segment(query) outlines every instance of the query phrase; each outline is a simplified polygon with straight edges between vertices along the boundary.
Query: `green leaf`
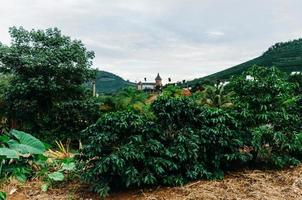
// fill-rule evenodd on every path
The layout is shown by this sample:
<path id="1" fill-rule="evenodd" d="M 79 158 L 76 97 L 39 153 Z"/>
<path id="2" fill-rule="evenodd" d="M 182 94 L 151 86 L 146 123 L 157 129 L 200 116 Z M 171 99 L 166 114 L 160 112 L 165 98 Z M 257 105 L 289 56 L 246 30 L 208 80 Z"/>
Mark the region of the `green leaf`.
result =
<path id="1" fill-rule="evenodd" d="M 42 185 L 41 188 L 42 191 L 45 192 L 47 191 L 49 187 L 49 183 L 46 183 Z"/>
<path id="2" fill-rule="evenodd" d="M 62 170 L 71 171 L 75 170 L 75 163 L 73 162 L 69 163 L 63 163 L 62 166 Z"/>
<path id="3" fill-rule="evenodd" d="M 63 181 L 64 179 L 64 174 L 60 172 L 54 172 L 49 174 L 48 173 L 48 177 L 52 180 L 57 181 Z"/>
<path id="4" fill-rule="evenodd" d="M 0 191 L 0 200 L 6 200 L 7 198 L 7 196 L 5 192 Z"/>
<path id="5" fill-rule="evenodd" d="M 41 141 L 29 134 L 22 132 L 23 131 L 12 130 L 12 135 L 16 137 L 19 141 L 13 140 L 11 140 L 7 142 L 10 148 L 14 150 L 18 151 L 23 154 L 43 154 L 45 150 L 45 146 L 44 145 Z"/>
<path id="6" fill-rule="evenodd" d="M 23 173 L 18 173 L 16 174 L 15 175 L 16 179 L 21 182 L 24 183 L 26 182 L 27 178 L 25 174 Z"/>
<path id="7" fill-rule="evenodd" d="M 19 158 L 18 152 L 14 150 L 12 150 L 8 148 L 4 147 L 5 148 L 0 148 L 0 156 L 4 156 L 9 159 Z"/>
<path id="8" fill-rule="evenodd" d="M 0 142 L 7 143 L 5 142 L 9 141 L 9 137 L 6 135 L 1 135 L 0 138 Z"/>

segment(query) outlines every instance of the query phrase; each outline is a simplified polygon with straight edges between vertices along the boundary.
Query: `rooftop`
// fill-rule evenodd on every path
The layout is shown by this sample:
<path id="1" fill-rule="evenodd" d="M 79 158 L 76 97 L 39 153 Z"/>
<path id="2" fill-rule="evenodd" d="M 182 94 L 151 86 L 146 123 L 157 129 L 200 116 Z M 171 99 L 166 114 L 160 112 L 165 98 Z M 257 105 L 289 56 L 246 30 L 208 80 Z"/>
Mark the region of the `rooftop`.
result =
<path id="1" fill-rule="evenodd" d="M 140 82 L 137 84 L 144 85 L 155 85 L 155 83 L 151 82 Z"/>
<path id="2" fill-rule="evenodd" d="M 157 80 L 161 81 L 162 80 L 158 72 L 156 79 L 155 77 L 155 80 Z"/>

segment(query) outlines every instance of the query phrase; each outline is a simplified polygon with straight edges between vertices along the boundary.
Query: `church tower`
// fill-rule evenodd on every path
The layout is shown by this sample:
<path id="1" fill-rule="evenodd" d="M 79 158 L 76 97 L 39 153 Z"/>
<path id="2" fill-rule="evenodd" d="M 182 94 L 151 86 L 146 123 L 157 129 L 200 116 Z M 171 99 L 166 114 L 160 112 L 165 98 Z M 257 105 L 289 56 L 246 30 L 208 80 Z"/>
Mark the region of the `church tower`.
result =
<path id="1" fill-rule="evenodd" d="M 162 80 L 158 72 L 156 79 L 155 77 L 155 91 L 160 92 L 162 91 Z"/>
<path id="2" fill-rule="evenodd" d="M 156 79 L 155 77 L 156 84 L 157 88 L 158 86 L 161 87 L 162 85 L 162 80 L 158 72 Z"/>

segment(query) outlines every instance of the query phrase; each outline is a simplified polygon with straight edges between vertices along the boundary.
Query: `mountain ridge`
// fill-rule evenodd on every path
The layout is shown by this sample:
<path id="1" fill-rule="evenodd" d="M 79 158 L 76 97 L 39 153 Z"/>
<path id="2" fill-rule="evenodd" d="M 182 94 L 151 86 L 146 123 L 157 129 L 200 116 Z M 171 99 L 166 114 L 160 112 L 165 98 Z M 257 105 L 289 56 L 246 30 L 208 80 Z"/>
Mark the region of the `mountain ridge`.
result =
<path id="1" fill-rule="evenodd" d="M 292 41 L 276 43 L 261 55 L 248 61 L 242 63 L 229 68 L 201 78 L 197 78 L 193 80 L 186 83 L 191 86 L 201 82 L 215 82 L 218 80 L 225 80 L 229 79 L 234 75 L 239 74 L 245 71 L 250 67 L 254 65 L 257 65 L 266 67 L 270 67 L 274 66 L 285 72 L 290 73 L 294 71 L 302 71 L 302 38 L 300 39 L 292 40 Z"/>
<path id="2" fill-rule="evenodd" d="M 105 71 L 99 70 L 98 70 L 96 74 L 96 93 L 114 93 L 118 91 L 123 88 L 128 87 L 135 87 L 135 83 L 133 83 L 129 81 L 124 80 L 123 78 L 113 73 Z"/>

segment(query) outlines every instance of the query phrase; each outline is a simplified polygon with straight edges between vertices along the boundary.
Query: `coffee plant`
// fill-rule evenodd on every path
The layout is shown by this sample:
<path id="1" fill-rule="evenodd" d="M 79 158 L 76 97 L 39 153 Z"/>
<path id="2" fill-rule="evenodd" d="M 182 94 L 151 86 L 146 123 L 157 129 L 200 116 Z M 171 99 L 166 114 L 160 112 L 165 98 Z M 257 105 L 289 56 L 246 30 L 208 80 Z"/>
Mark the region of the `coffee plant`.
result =
<path id="1" fill-rule="evenodd" d="M 130 111 L 125 111 L 106 114 L 98 120 L 98 122 L 87 129 L 84 134 L 89 135 L 89 143 L 85 145 L 83 150 L 78 158 L 79 169 L 83 179 L 87 182 L 91 184 L 94 190 L 103 196 L 107 195 L 109 191 L 123 188 L 146 187 L 158 185 L 168 185 L 170 186 L 181 185 L 189 181 L 204 178 L 223 178 L 223 169 L 225 169 L 234 162 L 244 162 L 250 158 L 250 154 L 239 151 L 243 147 L 244 143 L 241 139 L 235 120 L 224 111 L 219 109 L 205 108 L 198 107 L 193 101 L 188 98 L 182 98 L 168 99 L 164 98 L 155 101 L 152 108 L 157 120 L 152 120 Z"/>

